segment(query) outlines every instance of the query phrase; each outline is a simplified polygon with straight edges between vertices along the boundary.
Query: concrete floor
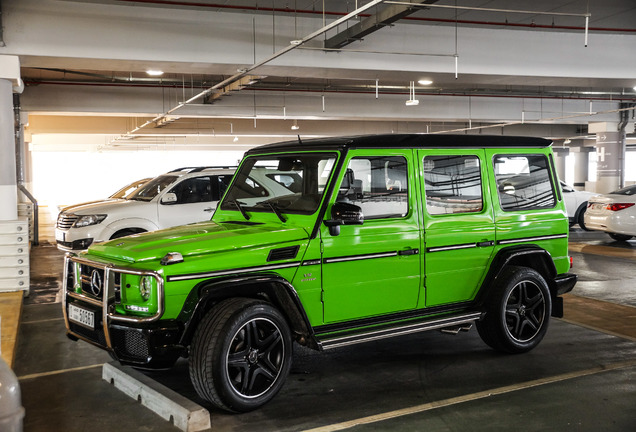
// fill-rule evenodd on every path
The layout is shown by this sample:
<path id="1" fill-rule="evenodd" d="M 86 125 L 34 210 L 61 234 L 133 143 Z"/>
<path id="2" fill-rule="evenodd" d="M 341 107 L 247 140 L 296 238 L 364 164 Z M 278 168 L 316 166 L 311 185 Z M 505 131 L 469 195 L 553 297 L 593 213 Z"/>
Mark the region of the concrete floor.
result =
<path id="1" fill-rule="evenodd" d="M 547 336 L 539 347 L 524 355 L 501 355 L 488 348 L 474 330 L 454 336 L 430 332 L 332 350 L 322 354 L 296 346 L 291 373 L 280 394 L 261 410 L 241 415 L 229 415 L 210 408 L 213 431 L 333 431 L 337 430 L 462 431 L 524 430 L 529 431 L 632 431 L 636 421 L 636 292 L 633 288 L 636 242 L 613 242 L 606 235 L 573 230 L 572 235 L 574 262 L 581 281 L 565 301 L 565 319 L 552 321 Z M 32 255 L 32 294 L 24 302 L 14 369 L 20 380 L 25 414 L 24 431 L 174 431 L 179 430 L 100 379 L 102 363 L 111 361 L 106 353 L 86 343 L 69 341 L 65 336 L 59 294 L 62 256 L 51 245 L 35 248 Z M 152 377 L 201 404 L 189 382 L 186 362 L 180 362 L 172 371 L 150 373 Z M 628 254 L 618 258 L 596 254 L 608 252 L 602 247 Z M 609 324 L 613 316 L 618 324 Z"/>

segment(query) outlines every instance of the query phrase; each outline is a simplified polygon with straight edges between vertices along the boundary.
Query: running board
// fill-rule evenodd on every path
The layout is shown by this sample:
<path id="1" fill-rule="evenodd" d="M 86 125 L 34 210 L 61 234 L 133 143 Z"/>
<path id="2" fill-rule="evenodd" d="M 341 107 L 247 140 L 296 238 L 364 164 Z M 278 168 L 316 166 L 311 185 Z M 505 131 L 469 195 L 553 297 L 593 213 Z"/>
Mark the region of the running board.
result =
<path id="1" fill-rule="evenodd" d="M 482 317 L 482 312 L 472 312 L 459 315 L 447 316 L 440 318 L 427 319 L 426 321 L 420 321 L 415 323 L 411 322 L 407 324 L 398 324 L 390 327 L 376 328 L 369 330 L 357 332 L 353 334 L 348 334 L 344 336 L 328 336 L 323 338 L 317 337 L 319 346 L 324 350 L 387 338 L 431 330 L 442 329 L 456 327 L 466 327 Z"/>

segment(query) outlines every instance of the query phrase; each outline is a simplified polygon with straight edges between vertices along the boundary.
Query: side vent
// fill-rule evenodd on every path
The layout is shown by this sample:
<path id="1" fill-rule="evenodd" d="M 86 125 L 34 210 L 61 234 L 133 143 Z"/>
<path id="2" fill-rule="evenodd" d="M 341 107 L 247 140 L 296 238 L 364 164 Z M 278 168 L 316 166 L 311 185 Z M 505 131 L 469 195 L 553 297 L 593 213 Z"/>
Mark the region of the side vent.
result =
<path id="1" fill-rule="evenodd" d="M 293 246 L 275 249 L 270 250 L 267 260 L 267 262 L 291 259 L 295 258 L 297 254 L 299 249 L 298 245 Z"/>

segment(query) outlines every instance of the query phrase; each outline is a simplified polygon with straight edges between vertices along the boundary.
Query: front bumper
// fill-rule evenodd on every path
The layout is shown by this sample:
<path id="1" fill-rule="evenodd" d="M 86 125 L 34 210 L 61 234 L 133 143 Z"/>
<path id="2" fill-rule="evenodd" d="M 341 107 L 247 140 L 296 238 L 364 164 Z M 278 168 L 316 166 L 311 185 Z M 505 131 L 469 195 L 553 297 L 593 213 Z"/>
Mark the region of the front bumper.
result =
<path id="1" fill-rule="evenodd" d="M 65 259 L 64 284 L 64 297 L 63 310 L 67 333 L 72 338 L 81 339 L 108 351 L 123 364 L 152 368 L 170 368 L 180 356 L 185 354 L 185 348 L 178 344 L 183 332 L 182 324 L 174 320 L 159 320 L 163 314 L 163 280 L 155 273 L 117 267 L 94 262 L 68 255 Z M 115 305 L 119 298 L 117 273 L 151 275 L 157 278 L 159 305 L 158 311 L 154 315 L 142 317 L 116 314 Z M 91 272 L 97 271 L 103 281 L 103 290 L 97 293 L 92 293 L 87 289 L 74 290 L 75 282 L 74 267 L 75 263 L 88 267 Z M 91 316 L 84 322 L 77 321 L 77 310 L 84 316 Z"/>

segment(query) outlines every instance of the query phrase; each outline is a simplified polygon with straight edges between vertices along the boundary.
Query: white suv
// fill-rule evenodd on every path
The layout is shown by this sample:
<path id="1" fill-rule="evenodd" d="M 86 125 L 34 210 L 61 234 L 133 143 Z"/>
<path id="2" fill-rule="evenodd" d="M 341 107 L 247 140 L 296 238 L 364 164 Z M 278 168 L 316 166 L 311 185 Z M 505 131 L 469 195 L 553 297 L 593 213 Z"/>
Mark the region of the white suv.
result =
<path id="1" fill-rule="evenodd" d="M 198 167 L 196 168 L 182 168 L 159 176 L 151 180 L 123 199 L 110 199 L 62 209 L 58 216 L 55 233 L 58 248 L 67 251 L 85 250 L 93 243 L 138 233 L 191 223 L 209 220 L 233 175 L 236 168 L 224 167 Z"/>

